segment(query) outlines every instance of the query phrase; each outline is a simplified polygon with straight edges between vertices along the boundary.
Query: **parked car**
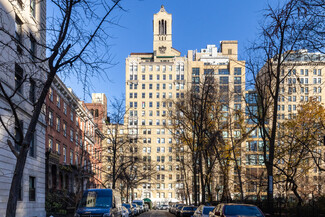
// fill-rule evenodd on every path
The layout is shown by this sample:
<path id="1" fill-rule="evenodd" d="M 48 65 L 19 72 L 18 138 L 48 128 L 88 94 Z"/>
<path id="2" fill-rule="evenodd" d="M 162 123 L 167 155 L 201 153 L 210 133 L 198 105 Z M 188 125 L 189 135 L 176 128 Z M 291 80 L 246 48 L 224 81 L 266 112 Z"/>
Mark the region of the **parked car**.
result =
<path id="1" fill-rule="evenodd" d="M 164 204 L 160 206 L 160 210 L 165 210 L 169 209 L 169 205 Z"/>
<path id="2" fill-rule="evenodd" d="M 133 205 L 135 215 L 139 215 L 140 213 L 140 207 L 136 204 L 132 203 L 132 207 Z"/>
<path id="3" fill-rule="evenodd" d="M 180 216 L 181 209 L 186 205 L 183 204 L 178 206 L 177 206 L 175 210 L 175 213 L 174 213 L 177 217 L 181 217 Z"/>
<path id="4" fill-rule="evenodd" d="M 144 203 L 145 205 L 144 200 L 134 200 L 131 202 L 138 205 L 140 209 L 140 213 L 143 213 L 144 211 Z"/>
<path id="5" fill-rule="evenodd" d="M 134 215 L 134 210 L 132 206 L 128 203 L 124 203 L 121 205 L 128 209 L 129 215 L 131 217 L 135 216 Z"/>
<path id="6" fill-rule="evenodd" d="M 191 217 L 194 213 L 197 208 L 196 206 L 183 206 L 183 207 L 180 212 L 180 217 Z"/>
<path id="7" fill-rule="evenodd" d="M 171 205 L 169 208 L 169 212 L 172 213 L 172 209 L 177 205 L 175 204 Z"/>
<path id="8" fill-rule="evenodd" d="M 248 204 L 236 204 L 226 203 L 224 204 L 219 204 L 211 213 L 210 211 L 209 217 L 216 217 L 221 216 L 226 217 L 239 216 L 243 217 L 247 216 L 252 217 L 266 217 L 270 215 L 264 215 L 264 214 L 257 206 Z"/>
<path id="9" fill-rule="evenodd" d="M 193 216 L 194 217 L 207 217 L 209 216 L 209 212 L 213 210 L 216 207 L 212 206 L 208 206 L 202 205 L 198 207 Z"/>
<path id="10" fill-rule="evenodd" d="M 173 206 L 173 210 L 172 208 L 171 213 L 174 213 L 172 214 L 176 215 L 177 207 L 184 205 L 185 204 L 176 204 L 174 208 Z"/>
<path id="11" fill-rule="evenodd" d="M 76 217 L 84 216 L 86 214 L 92 216 L 93 214 L 95 215 L 108 216 L 113 215 L 117 217 L 122 217 L 122 206 L 120 193 L 116 191 L 111 189 L 89 189 L 84 191 L 82 198 L 78 206 L 75 216 Z"/>
<path id="12" fill-rule="evenodd" d="M 122 217 L 130 217 L 129 212 L 129 211 L 126 207 L 122 206 L 121 207 L 121 211 Z"/>

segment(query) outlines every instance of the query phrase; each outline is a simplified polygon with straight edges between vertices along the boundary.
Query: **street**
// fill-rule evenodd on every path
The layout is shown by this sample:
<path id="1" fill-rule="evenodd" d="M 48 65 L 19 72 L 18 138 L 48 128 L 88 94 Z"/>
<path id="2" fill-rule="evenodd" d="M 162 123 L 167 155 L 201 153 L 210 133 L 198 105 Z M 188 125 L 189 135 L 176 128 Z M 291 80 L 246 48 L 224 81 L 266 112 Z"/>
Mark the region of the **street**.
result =
<path id="1" fill-rule="evenodd" d="M 151 210 L 148 212 L 143 213 L 139 216 L 142 217 L 175 217 L 174 215 L 170 213 L 166 210 Z"/>

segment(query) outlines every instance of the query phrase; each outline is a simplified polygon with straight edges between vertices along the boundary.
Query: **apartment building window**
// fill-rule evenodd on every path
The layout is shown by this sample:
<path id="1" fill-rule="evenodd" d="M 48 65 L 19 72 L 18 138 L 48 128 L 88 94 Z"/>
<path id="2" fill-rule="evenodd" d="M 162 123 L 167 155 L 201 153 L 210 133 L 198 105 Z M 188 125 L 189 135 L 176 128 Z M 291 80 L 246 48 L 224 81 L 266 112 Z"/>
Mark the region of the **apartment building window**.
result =
<path id="1" fill-rule="evenodd" d="M 35 131 L 32 136 L 32 140 L 30 141 L 29 150 L 29 156 L 32 157 L 36 157 L 36 152 L 35 137 Z"/>
<path id="2" fill-rule="evenodd" d="M 67 125 L 64 121 L 63 126 L 63 134 L 66 138 L 67 134 Z"/>
<path id="3" fill-rule="evenodd" d="M 35 59 L 36 55 L 36 50 L 37 52 L 36 45 L 36 41 L 34 37 L 30 34 L 30 48 L 29 52 L 30 50 L 30 55 L 33 60 Z"/>
<path id="4" fill-rule="evenodd" d="M 234 77 L 234 84 L 241 84 L 241 77 Z"/>
<path id="5" fill-rule="evenodd" d="M 166 75 L 164 73 L 163 77 L 163 80 L 166 80 Z"/>
<path id="6" fill-rule="evenodd" d="M 241 95 L 237 94 L 235 95 L 234 96 L 234 102 L 241 102 Z"/>
<path id="7" fill-rule="evenodd" d="M 218 71 L 219 75 L 229 75 L 230 74 L 228 69 L 219 69 Z M 213 73 L 210 73 L 211 76 Z M 205 73 L 206 75 L 206 72 Z"/>
<path id="8" fill-rule="evenodd" d="M 234 70 L 234 75 L 241 75 L 241 71 L 242 71 L 240 67 L 235 67 Z"/>
<path id="9" fill-rule="evenodd" d="M 156 90 L 159 90 L 160 88 L 160 84 L 156 84 Z"/>
<path id="10" fill-rule="evenodd" d="M 156 76 L 157 80 L 160 80 L 160 75 L 158 75 Z"/>
<path id="11" fill-rule="evenodd" d="M 234 86 L 234 92 L 237 93 L 241 93 L 241 86 Z"/>
<path id="12" fill-rule="evenodd" d="M 152 121 L 153 120 L 149 119 L 149 125 L 152 125 Z"/>
<path id="13" fill-rule="evenodd" d="M 305 76 L 308 76 L 309 72 L 308 74 L 308 69 L 305 69 Z"/>
<path id="14" fill-rule="evenodd" d="M 56 120 L 56 128 L 57 132 L 60 132 L 60 117 L 57 117 Z"/>
<path id="15" fill-rule="evenodd" d="M 73 141 L 74 137 L 74 133 L 72 129 L 70 129 L 70 141 L 74 142 Z"/>
<path id="16" fill-rule="evenodd" d="M 48 145 L 49 149 L 52 150 L 53 150 L 53 139 L 51 138 L 49 138 Z"/>
<path id="17" fill-rule="evenodd" d="M 318 76 L 321 76 L 322 74 L 322 69 L 318 69 Z"/>
<path id="18" fill-rule="evenodd" d="M 169 74 L 169 80 L 172 80 L 172 76 L 173 75 Z"/>
<path id="19" fill-rule="evenodd" d="M 56 148 L 57 154 L 61 155 L 61 150 L 60 143 L 58 142 L 56 142 Z"/>
<path id="20" fill-rule="evenodd" d="M 70 120 L 73 121 L 74 121 L 74 113 L 72 109 L 70 112 Z"/>
<path id="21" fill-rule="evenodd" d="M 169 162 L 172 162 L 172 156 L 169 156 Z"/>
<path id="22" fill-rule="evenodd" d="M 133 102 L 130 102 L 129 105 L 132 109 L 133 106 Z"/>
<path id="23" fill-rule="evenodd" d="M 30 77 L 30 85 L 29 94 L 29 98 L 30 102 L 35 103 L 35 94 L 36 82 L 32 79 Z"/>
<path id="24" fill-rule="evenodd" d="M 141 66 L 141 71 L 144 72 L 145 72 L 145 66 Z"/>
<path id="25" fill-rule="evenodd" d="M 318 78 L 318 84 L 321 84 L 321 78 Z"/>
<path id="26" fill-rule="evenodd" d="M 133 89 L 133 85 L 132 82 L 129 86 L 129 89 Z"/>
<path id="27" fill-rule="evenodd" d="M 23 94 L 23 69 L 17 64 L 15 64 L 15 89 L 17 89 L 19 93 Z"/>
<path id="28" fill-rule="evenodd" d="M 149 89 L 152 89 L 152 86 L 154 85 L 150 84 L 149 85 Z"/>
<path id="29" fill-rule="evenodd" d="M 23 35 L 22 27 L 23 23 L 22 22 L 18 17 L 16 14 L 15 23 L 15 36 L 16 40 L 20 43 L 22 43 L 22 33 Z M 17 49 L 20 53 L 22 51 L 20 45 L 19 47 L 18 45 Z M 17 1 L 20 2 L 21 2 L 21 0 Z"/>
<path id="30" fill-rule="evenodd" d="M 133 93 L 129 93 L 129 98 L 133 98 Z"/>
<path id="31" fill-rule="evenodd" d="M 229 77 L 228 76 L 226 77 L 220 77 L 219 83 L 222 84 L 229 84 Z"/>
<path id="32" fill-rule="evenodd" d="M 142 75 L 142 80 L 145 80 L 145 75 Z"/>
<path id="33" fill-rule="evenodd" d="M 149 65 L 149 71 L 153 71 L 153 66 L 151 65 Z"/>
<path id="34" fill-rule="evenodd" d="M 70 162 L 71 166 L 73 163 L 73 159 L 74 153 L 72 149 L 70 149 Z"/>
<path id="35" fill-rule="evenodd" d="M 34 18 L 36 14 L 35 11 L 36 7 L 35 9 L 36 4 L 35 0 L 30 0 L 30 12 Z"/>
<path id="36" fill-rule="evenodd" d="M 317 78 L 313 78 L 313 84 L 317 84 Z"/>
<path id="37" fill-rule="evenodd" d="M 304 70 L 302 68 L 300 71 L 300 75 L 304 75 Z"/>
<path id="38" fill-rule="evenodd" d="M 35 201 L 36 199 L 36 178 L 31 176 L 29 178 L 29 201 Z"/>
<path id="39" fill-rule="evenodd" d="M 156 67 L 156 71 L 160 71 L 160 66 L 158 64 Z"/>
<path id="40" fill-rule="evenodd" d="M 63 147 L 63 162 L 66 163 L 67 162 L 67 158 L 66 153 L 67 155 L 66 151 L 66 147 Z"/>
<path id="41" fill-rule="evenodd" d="M 48 116 L 48 124 L 49 126 L 53 126 L 53 113 L 50 109 Z"/>

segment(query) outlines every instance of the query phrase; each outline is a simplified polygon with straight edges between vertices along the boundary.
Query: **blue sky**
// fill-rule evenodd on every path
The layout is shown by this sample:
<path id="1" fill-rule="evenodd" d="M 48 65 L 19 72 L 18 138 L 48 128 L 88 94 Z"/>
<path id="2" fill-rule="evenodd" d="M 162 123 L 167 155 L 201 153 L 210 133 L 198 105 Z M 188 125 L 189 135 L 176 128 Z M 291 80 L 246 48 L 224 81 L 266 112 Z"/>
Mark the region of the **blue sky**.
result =
<path id="1" fill-rule="evenodd" d="M 91 80 L 93 87 L 92 92 L 105 93 L 108 98 L 119 97 L 125 93 L 125 58 L 132 52 L 152 52 L 153 38 L 152 26 L 153 14 L 158 12 L 161 6 L 164 5 L 167 12 L 173 14 L 173 47 L 181 51 L 182 56 L 186 55 L 188 50 L 192 50 L 204 48 L 208 44 L 218 44 L 222 40 L 238 40 L 239 44 L 239 55 L 241 59 L 245 59 L 244 52 L 250 41 L 255 40 L 258 35 L 259 24 L 261 21 L 263 10 L 267 5 L 267 0 L 203 0 L 199 1 L 191 0 L 123 0 L 122 5 L 126 11 L 124 12 L 119 12 L 116 18 L 120 26 L 114 26 L 109 29 L 112 38 L 109 44 L 113 45 L 110 50 L 113 60 L 116 64 L 106 71 L 110 81 L 95 79 Z M 83 100 L 83 87 L 76 83 L 74 78 L 64 79 L 64 81 L 68 87 L 72 87 L 75 93 Z M 89 95 L 85 100 L 90 101 Z"/>

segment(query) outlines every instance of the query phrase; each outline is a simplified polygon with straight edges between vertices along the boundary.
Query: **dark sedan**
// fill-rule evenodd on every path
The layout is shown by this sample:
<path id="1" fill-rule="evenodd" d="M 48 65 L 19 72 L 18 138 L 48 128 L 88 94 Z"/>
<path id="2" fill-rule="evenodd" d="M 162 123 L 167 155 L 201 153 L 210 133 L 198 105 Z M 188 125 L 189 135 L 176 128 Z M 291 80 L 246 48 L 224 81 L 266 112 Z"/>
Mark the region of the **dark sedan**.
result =
<path id="1" fill-rule="evenodd" d="M 191 217 L 194 213 L 197 208 L 198 207 L 192 206 L 185 206 L 181 209 L 180 213 L 180 217 Z"/>

